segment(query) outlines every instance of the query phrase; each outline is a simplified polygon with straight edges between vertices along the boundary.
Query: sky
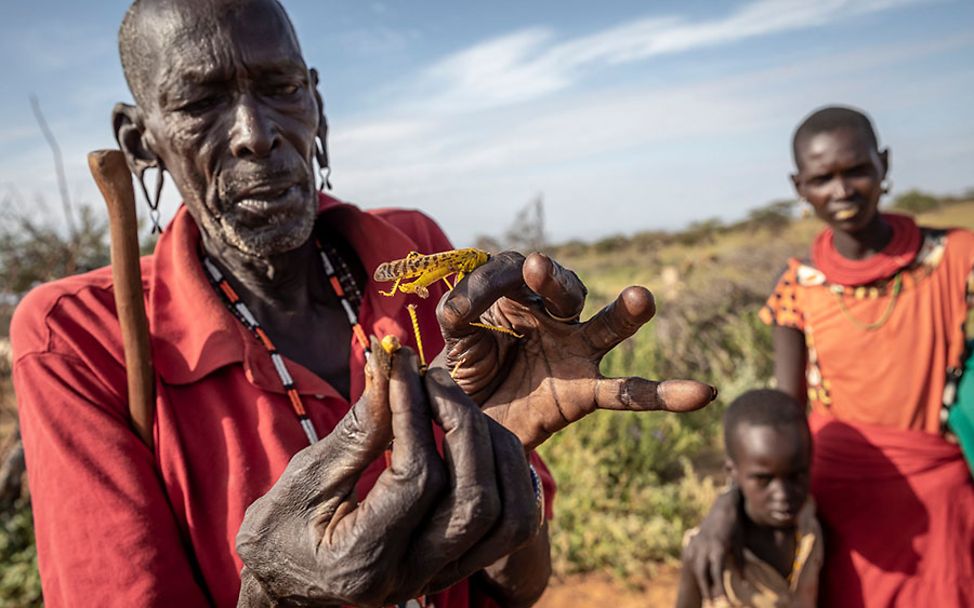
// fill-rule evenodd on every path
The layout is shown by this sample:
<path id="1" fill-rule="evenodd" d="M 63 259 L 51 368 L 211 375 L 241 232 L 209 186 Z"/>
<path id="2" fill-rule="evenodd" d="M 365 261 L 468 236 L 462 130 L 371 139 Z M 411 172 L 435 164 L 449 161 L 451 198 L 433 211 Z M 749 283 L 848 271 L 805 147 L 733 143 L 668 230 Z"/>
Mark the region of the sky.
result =
<path id="1" fill-rule="evenodd" d="M 500 236 L 529 201 L 543 196 L 548 237 L 553 242 L 682 227 L 706 219 L 740 220 L 750 208 L 794 196 L 789 182 L 791 133 L 804 116 L 819 106 L 838 103 L 860 107 L 872 115 L 882 146 L 890 147 L 893 195 L 915 187 L 938 194 L 958 194 L 974 187 L 974 6 L 970 0 L 754 0 L 710 2 L 553 0 L 480 2 L 283 0 L 298 32 L 307 64 L 318 68 L 329 121 L 333 194 L 367 208 L 396 206 L 420 209 L 437 219 L 458 246 L 470 245 L 477 235 Z M 89 2 L 0 0 L 0 83 L 0 200 L 32 213 L 58 215 L 60 208 L 52 154 L 33 116 L 28 96 L 35 94 L 62 150 L 71 199 L 101 206 L 84 159 L 88 150 L 115 146 L 108 119 L 114 102 L 131 101 L 118 60 L 115 34 L 128 3 L 123 0 Z M 170 184 L 163 196 L 163 218 L 172 217 L 180 196 Z"/>

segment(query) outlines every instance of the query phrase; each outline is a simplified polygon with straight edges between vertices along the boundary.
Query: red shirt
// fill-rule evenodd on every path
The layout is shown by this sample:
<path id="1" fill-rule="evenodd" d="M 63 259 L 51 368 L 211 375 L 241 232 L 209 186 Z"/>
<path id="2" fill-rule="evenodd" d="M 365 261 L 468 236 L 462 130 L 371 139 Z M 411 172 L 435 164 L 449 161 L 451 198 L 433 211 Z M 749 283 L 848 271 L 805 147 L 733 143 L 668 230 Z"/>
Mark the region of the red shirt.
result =
<path id="1" fill-rule="evenodd" d="M 200 233 L 185 208 L 181 208 L 151 255 L 142 259 L 143 282 L 156 378 L 155 453 L 149 451 L 130 426 L 127 402 L 124 358 L 108 267 L 46 284 L 31 291 L 18 308 L 11 325 L 15 381 L 32 498 L 39 563 L 46 605 L 190 606 L 236 606 L 241 565 L 233 542 L 247 506 L 270 489 L 293 455 L 308 444 L 267 352 L 226 308 L 209 283 L 198 259 Z M 370 278 L 378 263 L 406 256 L 409 251 L 432 252 L 453 248 L 438 226 L 420 212 L 396 210 L 365 211 L 323 196 L 319 219 L 339 231 L 356 251 Z M 351 406 L 328 383 L 296 362 L 286 361 L 312 421 L 320 435 L 330 432 Z M 405 296 L 383 297 L 370 279 L 363 292 L 360 321 L 367 334 L 398 336 L 404 344 L 414 345 Z M 431 358 L 443 345 L 433 312 L 443 287 L 436 287 L 418 309 L 425 350 Z M 437 608 L 461 608 L 477 603 L 465 581 L 433 598 Z M 363 391 L 364 352 L 353 336 L 350 359 L 352 403 Z M 362 476 L 360 493 L 371 487 L 384 464 L 379 460 Z M 549 496 L 553 493 L 551 477 L 543 466 L 539 468 Z"/>

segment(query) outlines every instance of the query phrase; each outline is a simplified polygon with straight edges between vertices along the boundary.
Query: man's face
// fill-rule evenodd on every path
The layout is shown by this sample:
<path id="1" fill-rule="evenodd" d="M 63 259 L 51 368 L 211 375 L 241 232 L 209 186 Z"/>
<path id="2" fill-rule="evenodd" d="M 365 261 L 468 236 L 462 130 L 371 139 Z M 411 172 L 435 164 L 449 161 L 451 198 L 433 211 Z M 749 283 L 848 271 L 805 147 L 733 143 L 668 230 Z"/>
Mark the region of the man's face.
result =
<path id="1" fill-rule="evenodd" d="M 749 425 L 745 422 L 737 430 L 735 457 L 733 462 L 729 463 L 730 472 L 740 488 L 744 497 L 747 514 L 755 524 L 773 527 L 791 527 L 796 525 L 798 513 L 806 501 L 809 489 L 810 441 L 808 435 L 794 428 Z"/>
<path id="2" fill-rule="evenodd" d="M 153 34 L 160 51 L 143 110 L 151 148 L 162 159 L 196 221 L 211 240 L 260 258 L 292 250 L 308 240 L 317 210 L 312 159 L 319 114 L 309 73 L 284 13 L 272 2 L 225 3 L 221 8 L 215 3 L 200 3 L 207 8 L 173 7 L 163 13 Z"/>
<path id="3" fill-rule="evenodd" d="M 858 129 L 843 128 L 814 135 L 801 144 L 798 151 L 799 169 L 793 180 L 798 193 L 812 205 L 817 216 L 835 230 L 850 233 L 858 232 L 870 224 L 877 214 L 879 201 L 882 194 L 882 182 L 886 174 L 886 152 L 878 153 L 869 138 Z"/>

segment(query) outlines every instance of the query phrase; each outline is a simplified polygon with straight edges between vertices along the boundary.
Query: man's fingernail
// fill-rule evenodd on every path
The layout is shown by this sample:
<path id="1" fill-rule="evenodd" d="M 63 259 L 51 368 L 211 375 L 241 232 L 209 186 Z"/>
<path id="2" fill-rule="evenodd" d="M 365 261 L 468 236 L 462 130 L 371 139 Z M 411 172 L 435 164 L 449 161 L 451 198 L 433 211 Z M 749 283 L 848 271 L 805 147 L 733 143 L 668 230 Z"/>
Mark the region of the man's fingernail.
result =
<path id="1" fill-rule="evenodd" d="M 466 317 L 470 310 L 471 305 L 469 299 L 460 295 L 453 295 L 444 303 L 444 307 L 448 308 L 455 315 L 454 319 L 461 319 Z"/>

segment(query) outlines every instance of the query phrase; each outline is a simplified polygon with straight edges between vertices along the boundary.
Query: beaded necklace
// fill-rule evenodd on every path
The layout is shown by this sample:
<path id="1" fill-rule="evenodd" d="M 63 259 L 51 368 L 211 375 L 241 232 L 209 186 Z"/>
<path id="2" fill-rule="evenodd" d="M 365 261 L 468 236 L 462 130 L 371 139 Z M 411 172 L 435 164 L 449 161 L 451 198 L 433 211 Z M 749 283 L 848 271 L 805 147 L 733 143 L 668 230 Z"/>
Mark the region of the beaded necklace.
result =
<path id="1" fill-rule="evenodd" d="M 234 315 L 266 348 L 295 414 L 310 444 L 316 443 L 319 438 L 315 428 L 308 415 L 302 399 L 294 384 L 293 379 L 283 358 L 270 338 L 259 322 L 229 283 L 224 275 L 201 249 L 201 261 L 211 283 L 222 298 L 226 306 Z M 334 248 L 330 248 L 328 252 L 316 238 L 315 244 L 320 256 L 330 286 L 341 303 L 354 335 L 364 351 L 367 360 L 370 355 L 369 341 L 359 322 L 356 311 L 362 300 L 362 296 L 350 269 Z M 332 261 L 332 257 L 338 262 L 338 271 Z"/>
<path id="2" fill-rule="evenodd" d="M 255 336 L 265 347 L 269 354 L 294 411 L 308 439 L 309 445 L 318 442 L 318 435 L 309 417 L 284 360 L 260 324 L 226 279 L 223 274 L 201 249 L 201 259 L 210 281 L 228 308 Z M 318 251 L 330 286 L 342 305 L 354 336 L 363 349 L 367 361 L 371 357 L 370 343 L 360 323 L 356 312 L 363 299 L 352 272 L 344 260 L 333 247 L 325 248 L 317 238 L 315 244 Z M 426 608 L 428 598 L 422 596 L 397 604 L 395 608 Z M 386 462 L 388 467 L 390 457 L 387 451 Z"/>

